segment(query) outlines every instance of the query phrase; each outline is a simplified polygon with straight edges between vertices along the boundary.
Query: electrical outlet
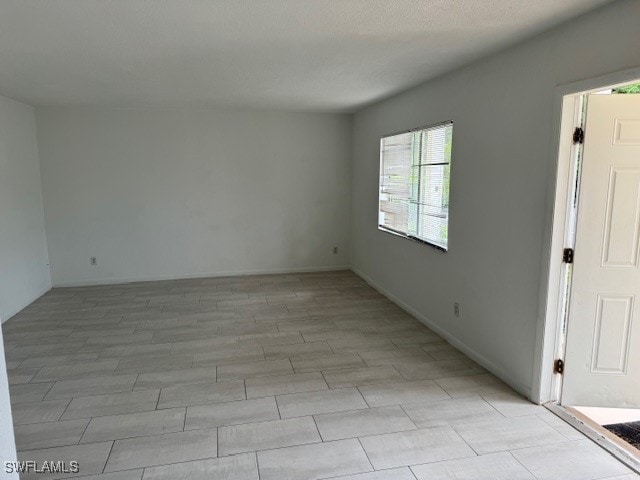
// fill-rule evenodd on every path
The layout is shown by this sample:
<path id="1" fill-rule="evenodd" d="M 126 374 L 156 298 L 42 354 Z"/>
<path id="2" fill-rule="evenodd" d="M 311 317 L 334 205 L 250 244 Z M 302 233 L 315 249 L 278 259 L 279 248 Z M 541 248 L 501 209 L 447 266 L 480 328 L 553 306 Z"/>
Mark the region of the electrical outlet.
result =
<path id="1" fill-rule="evenodd" d="M 97 257 L 93 256 L 94 257 L 90 257 L 90 265 L 95 266 L 97 266 Z"/>
<path id="2" fill-rule="evenodd" d="M 456 317 L 460 317 L 460 304 L 456 302 L 455 304 L 454 302 L 454 314 Z"/>
<path id="3" fill-rule="evenodd" d="M 338 248 L 339 247 L 335 246 L 333 248 L 333 254 L 338 254 Z"/>

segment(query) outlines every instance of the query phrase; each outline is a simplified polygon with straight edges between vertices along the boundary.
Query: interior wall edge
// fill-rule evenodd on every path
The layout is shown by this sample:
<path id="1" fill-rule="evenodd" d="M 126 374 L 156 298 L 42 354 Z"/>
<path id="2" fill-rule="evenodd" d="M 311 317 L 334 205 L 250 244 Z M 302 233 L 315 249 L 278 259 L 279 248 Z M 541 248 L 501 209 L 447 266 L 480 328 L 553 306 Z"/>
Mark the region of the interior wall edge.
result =
<path id="1" fill-rule="evenodd" d="M 0 179 L 0 242 L 0 321 L 4 322 L 15 315 L 45 293 L 51 288 L 51 275 L 44 215 L 44 207 L 40 158 L 38 147 L 35 108 L 31 105 L 0 95 Z"/>
<path id="2" fill-rule="evenodd" d="M 54 287 L 48 286 L 40 291 L 30 300 L 21 303 L 20 306 L 11 310 L 6 314 L 6 318 L 1 316 L 0 323 L 4 323 L 19 313 L 24 309 L 30 305 L 48 292 Z"/>

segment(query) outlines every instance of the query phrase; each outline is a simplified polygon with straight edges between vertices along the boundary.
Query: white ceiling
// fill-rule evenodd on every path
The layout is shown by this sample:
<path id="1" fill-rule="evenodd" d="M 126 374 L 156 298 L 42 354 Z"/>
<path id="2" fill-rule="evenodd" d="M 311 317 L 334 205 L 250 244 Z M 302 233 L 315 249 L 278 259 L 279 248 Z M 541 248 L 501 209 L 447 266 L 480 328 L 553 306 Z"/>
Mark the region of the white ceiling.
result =
<path id="1" fill-rule="evenodd" d="M 435 76 L 585 12 L 611 0 L 47 0 L 0 0 L 0 93 L 35 105 L 98 105 L 111 106 L 198 107 L 221 106 L 326 111 L 350 111 Z"/>

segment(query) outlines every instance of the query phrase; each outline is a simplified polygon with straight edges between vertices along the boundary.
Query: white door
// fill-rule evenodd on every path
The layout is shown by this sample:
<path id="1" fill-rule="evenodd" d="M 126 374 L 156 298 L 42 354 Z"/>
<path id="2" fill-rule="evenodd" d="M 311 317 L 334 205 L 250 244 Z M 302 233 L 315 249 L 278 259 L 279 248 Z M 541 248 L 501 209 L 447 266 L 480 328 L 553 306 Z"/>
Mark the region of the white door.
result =
<path id="1" fill-rule="evenodd" d="M 640 407 L 640 136 L 640 95 L 590 95 L 588 99 L 574 264 L 561 403 L 568 406 Z"/>

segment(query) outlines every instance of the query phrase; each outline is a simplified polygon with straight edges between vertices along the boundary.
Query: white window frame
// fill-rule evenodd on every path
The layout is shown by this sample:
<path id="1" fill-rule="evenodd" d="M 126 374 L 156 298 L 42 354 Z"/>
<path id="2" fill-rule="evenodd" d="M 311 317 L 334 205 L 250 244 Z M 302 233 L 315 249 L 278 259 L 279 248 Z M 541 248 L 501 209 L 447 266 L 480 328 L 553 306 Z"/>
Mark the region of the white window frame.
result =
<path id="1" fill-rule="evenodd" d="M 439 123 L 422 126 L 389 134 L 380 137 L 380 156 L 378 180 L 378 216 L 380 213 L 380 207 L 382 199 L 382 177 L 384 165 L 383 160 L 382 141 L 387 138 L 409 133 L 431 130 L 449 126 L 452 128 L 452 136 L 453 134 L 453 127 L 454 121 L 448 120 Z M 387 233 L 420 243 L 425 244 L 446 253 L 449 249 L 449 235 L 447 232 L 447 241 L 446 245 L 442 245 L 417 236 L 406 233 L 393 229 L 381 224 L 379 216 L 378 219 L 378 230 Z M 453 146 L 449 162 L 449 184 L 451 180 L 451 165 L 453 158 Z M 450 217 L 448 211 L 447 216 L 447 230 L 450 224 Z M 450 192 L 447 200 L 450 208 Z"/>

